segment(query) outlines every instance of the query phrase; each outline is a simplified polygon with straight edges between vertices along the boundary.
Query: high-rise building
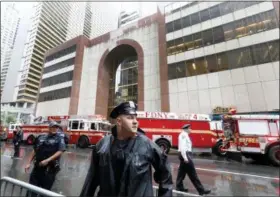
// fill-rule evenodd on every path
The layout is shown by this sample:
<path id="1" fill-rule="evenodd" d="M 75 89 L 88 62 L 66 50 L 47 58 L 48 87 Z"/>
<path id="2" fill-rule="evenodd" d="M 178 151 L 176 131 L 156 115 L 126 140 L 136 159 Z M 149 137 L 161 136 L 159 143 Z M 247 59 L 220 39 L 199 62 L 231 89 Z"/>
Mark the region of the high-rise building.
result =
<path id="1" fill-rule="evenodd" d="M 102 35 L 110 31 L 117 29 L 118 25 L 118 20 L 119 14 L 121 10 L 121 3 L 117 2 L 92 2 L 92 27 L 91 34 L 90 38 L 94 38 L 98 36 Z"/>
<path id="2" fill-rule="evenodd" d="M 70 5 L 71 7 L 70 14 L 68 22 L 68 27 L 67 33 L 66 40 L 69 40 L 82 34 L 89 38 L 90 38 L 92 29 L 92 2 L 71 2 Z"/>
<path id="3" fill-rule="evenodd" d="M 90 40 L 82 36 L 67 42 L 48 52 L 47 59 L 57 58 L 45 62 L 44 81 L 41 88 L 37 108 L 37 115 L 86 115 L 99 114 L 108 116 L 111 109 L 121 100 L 133 100 L 138 103 L 138 110 L 153 112 L 200 113 L 204 114 L 217 113 L 223 113 L 231 107 L 235 108 L 237 112 L 257 112 L 271 111 L 279 108 L 279 2 L 261 2 L 257 1 L 235 2 L 228 1 L 222 2 L 196 2 L 171 3 L 165 10 L 165 16 L 160 12 L 138 20 L 128 25 Z M 74 46 L 81 49 L 83 50 L 74 50 Z M 57 111 L 52 110 L 49 106 L 53 106 Z"/>
<path id="4" fill-rule="evenodd" d="M 68 20 L 70 15 L 70 11 L 71 5 L 67 2 L 40 2 L 35 5 L 35 11 L 32 17 L 33 17 L 31 28 L 29 30 L 25 47 L 23 54 L 21 66 L 21 73 L 19 76 L 18 83 L 19 87 L 17 98 L 17 102 L 25 102 L 34 103 L 36 100 L 41 77 L 42 67 L 44 59 L 45 52 L 50 49 L 62 43 L 66 40 L 67 34 Z"/>
<path id="5" fill-rule="evenodd" d="M 134 11 L 130 12 L 122 11 L 120 14 L 118 23 L 118 27 L 120 27 L 127 24 L 137 20 L 140 16 L 139 12 L 138 11 Z"/>
<path id="6" fill-rule="evenodd" d="M 15 3 L 4 3 L 2 4 L 1 5 L 1 94 L 3 89 L 11 60 L 11 57 L 15 42 L 15 39 L 18 31 L 18 27 L 20 20 L 19 13 L 17 9 L 15 7 Z"/>
<path id="7" fill-rule="evenodd" d="M 207 2 L 196 1 L 192 2 L 175 2 L 165 7 L 166 37 L 168 54 L 167 59 L 168 67 L 170 111 L 179 112 L 186 112 L 205 113 L 218 112 L 215 109 L 234 107 L 239 112 L 247 112 L 266 111 L 275 109 L 279 109 L 279 2 L 271 2 L 249 1 L 237 2 L 231 1 L 221 2 Z"/>

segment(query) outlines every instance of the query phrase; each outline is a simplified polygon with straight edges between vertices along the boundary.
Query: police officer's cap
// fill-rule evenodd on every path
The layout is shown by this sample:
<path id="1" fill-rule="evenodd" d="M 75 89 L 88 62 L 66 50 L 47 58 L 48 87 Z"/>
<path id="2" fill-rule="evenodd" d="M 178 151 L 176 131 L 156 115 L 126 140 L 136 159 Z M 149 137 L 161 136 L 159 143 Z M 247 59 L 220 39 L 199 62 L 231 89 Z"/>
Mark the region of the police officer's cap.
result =
<path id="1" fill-rule="evenodd" d="M 57 122 L 53 121 L 49 123 L 49 126 L 50 128 L 55 127 L 60 127 L 60 126 Z"/>
<path id="2" fill-rule="evenodd" d="M 190 128 L 190 124 L 185 124 L 182 128 L 182 129 L 186 129 Z"/>
<path id="3" fill-rule="evenodd" d="M 115 107 L 112 111 L 110 115 L 111 118 L 115 119 L 120 115 L 137 115 L 136 110 L 137 112 L 137 104 L 136 104 L 132 101 L 127 101 L 129 102 L 124 102 Z"/>

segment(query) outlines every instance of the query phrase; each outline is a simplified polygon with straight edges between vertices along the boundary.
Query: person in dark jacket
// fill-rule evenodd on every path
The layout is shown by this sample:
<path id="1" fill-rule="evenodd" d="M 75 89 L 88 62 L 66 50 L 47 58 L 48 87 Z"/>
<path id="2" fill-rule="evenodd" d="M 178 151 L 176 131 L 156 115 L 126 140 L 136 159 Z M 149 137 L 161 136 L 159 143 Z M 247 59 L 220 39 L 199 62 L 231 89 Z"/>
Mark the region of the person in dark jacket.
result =
<path id="1" fill-rule="evenodd" d="M 14 156 L 12 157 L 19 157 L 19 152 L 22 139 L 23 135 L 23 132 L 21 126 L 17 126 L 16 129 L 16 131 L 14 131 L 13 139 L 14 149 Z"/>
<path id="2" fill-rule="evenodd" d="M 91 162 L 80 196 L 94 196 L 97 188 L 99 186 L 98 196 L 107 196 L 138 197 L 153 196 L 152 173 L 152 166 L 155 168 L 154 177 L 155 182 L 159 184 L 158 196 L 166 196 L 171 197 L 172 195 L 173 184 L 170 166 L 167 157 L 156 144 L 146 137 L 144 131 L 138 128 L 137 113 L 136 115 L 137 106 L 134 102 L 130 101 L 122 103 L 113 109 L 110 115 L 111 118 L 116 120 L 116 124 L 112 129 L 112 134 L 106 136 L 98 142 L 92 152 Z"/>
<path id="3" fill-rule="evenodd" d="M 34 167 L 30 175 L 29 183 L 43 188 L 49 190 L 50 190 L 55 180 L 56 174 L 59 172 L 60 168 L 59 164 L 59 160 L 62 154 L 66 149 L 64 139 L 58 132 L 57 134 L 57 128 L 60 126 L 55 122 L 51 122 L 49 125 L 49 133 L 47 134 L 41 135 L 36 138 L 34 145 L 34 149 L 30 156 L 29 162 L 25 168 L 26 173 L 30 168 L 31 162 L 34 161 Z M 31 194 L 29 193 L 26 195 L 28 196 Z"/>

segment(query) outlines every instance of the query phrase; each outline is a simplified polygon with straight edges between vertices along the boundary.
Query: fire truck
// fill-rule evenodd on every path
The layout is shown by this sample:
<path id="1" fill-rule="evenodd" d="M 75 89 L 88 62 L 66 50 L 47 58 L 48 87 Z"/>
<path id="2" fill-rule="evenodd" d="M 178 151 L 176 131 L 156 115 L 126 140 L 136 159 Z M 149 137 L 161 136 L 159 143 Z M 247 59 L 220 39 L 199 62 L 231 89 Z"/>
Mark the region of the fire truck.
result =
<path id="1" fill-rule="evenodd" d="M 223 156 L 227 153 L 222 150 L 223 146 L 223 140 L 224 136 L 222 128 L 222 121 L 211 121 L 210 115 L 204 114 L 178 114 L 170 112 L 150 112 L 139 111 L 137 114 L 137 118 L 139 123 L 139 127 L 145 131 L 147 137 L 148 137 L 157 144 L 167 153 L 170 151 L 170 148 L 178 148 L 178 136 L 182 131 L 181 127 L 185 124 L 191 124 L 191 132 L 189 135 L 192 142 L 193 148 L 193 152 L 212 152 L 219 156 Z"/>
<path id="2" fill-rule="evenodd" d="M 280 144 L 279 121 L 279 115 L 269 115 L 259 114 L 257 115 L 226 115 L 223 119 L 231 120 L 232 127 L 233 129 L 231 138 L 224 140 L 223 147 L 222 149 L 227 152 L 243 156 L 257 160 L 265 159 L 271 162 L 272 164 L 280 166 Z"/>
<path id="3" fill-rule="evenodd" d="M 95 115 L 83 116 L 74 115 L 72 116 L 49 116 L 45 118 L 40 118 L 39 121 L 36 121 L 32 124 L 22 125 L 23 135 L 23 139 L 28 145 L 32 145 L 34 143 L 37 136 L 47 133 L 49 129 L 48 126 L 50 121 L 54 121 L 58 122 L 61 126 L 62 131 L 66 136 L 68 144 L 77 144 L 80 148 L 85 148 L 92 144 L 95 144 L 102 138 L 110 132 L 110 124 L 103 116 L 99 115 Z M 11 123 L 9 131 L 9 139 L 13 138 L 13 133 L 17 125 Z"/>

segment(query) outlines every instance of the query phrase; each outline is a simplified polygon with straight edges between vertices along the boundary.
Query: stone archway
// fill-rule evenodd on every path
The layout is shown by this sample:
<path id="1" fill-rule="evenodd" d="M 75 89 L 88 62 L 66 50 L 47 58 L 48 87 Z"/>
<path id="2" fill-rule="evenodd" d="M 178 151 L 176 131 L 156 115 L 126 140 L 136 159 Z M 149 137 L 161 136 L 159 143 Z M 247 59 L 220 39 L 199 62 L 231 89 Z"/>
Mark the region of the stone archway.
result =
<path id="1" fill-rule="evenodd" d="M 114 58 L 119 58 L 120 60 L 133 53 L 136 53 L 138 61 L 138 100 L 138 110 L 144 110 L 144 55 L 143 50 L 139 43 L 133 40 L 127 39 L 117 41 L 116 47 L 111 50 L 107 49 L 102 56 L 98 66 L 97 90 L 96 93 L 95 114 L 100 114 L 107 117 L 108 102 L 109 96 L 109 91 L 110 69 L 114 66 L 114 67 L 119 65 L 114 65 L 113 66 L 112 62 Z"/>

